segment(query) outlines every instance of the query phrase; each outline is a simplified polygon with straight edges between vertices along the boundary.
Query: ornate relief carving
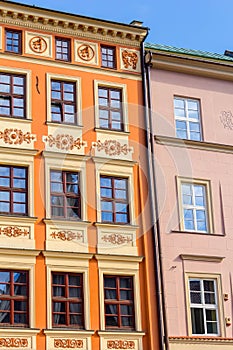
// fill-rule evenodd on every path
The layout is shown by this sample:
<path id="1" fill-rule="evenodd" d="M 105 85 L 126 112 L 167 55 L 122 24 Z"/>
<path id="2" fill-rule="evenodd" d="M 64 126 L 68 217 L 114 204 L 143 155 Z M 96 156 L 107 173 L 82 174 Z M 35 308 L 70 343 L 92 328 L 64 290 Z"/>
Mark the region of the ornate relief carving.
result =
<path id="1" fill-rule="evenodd" d="M 133 341 L 115 340 L 109 340 L 111 341 L 107 341 L 107 348 L 110 349 L 135 349 L 135 342 Z"/>
<path id="2" fill-rule="evenodd" d="M 28 132 L 24 134 L 22 130 L 18 129 L 14 129 L 13 128 L 9 129 L 5 129 L 4 131 L 0 131 L 0 139 L 3 139 L 4 142 L 8 144 L 15 144 L 13 145 L 19 144 L 19 145 L 25 142 L 28 144 L 30 144 L 34 139 L 35 141 L 35 136 L 31 134 Z"/>
<path id="3" fill-rule="evenodd" d="M 45 142 L 48 142 L 48 145 L 51 147 L 55 146 L 57 148 L 61 150 L 67 150 L 65 151 L 72 150 L 76 147 L 78 150 L 82 148 L 82 146 L 85 146 L 85 142 L 81 141 L 80 137 L 76 139 L 72 136 L 67 134 L 59 134 L 55 136 L 51 135 L 46 136 L 44 139 Z"/>
<path id="4" fill-rule="evenodd" d="M 136 53 L 132 51 L 125 50 L 123 51 L 122 52 L 122 58 L 124 66 L 124 68 L 129 69 L 127 68 L 132 67 L 132 69 L 136 70 L 137 67 L 138 57 L 137 53 Z"/>
<path id="5" fill-rule="evenodd" d="M 224 127 L 225 128 L 231 130 L 233 130 L 233 115 L 231 111 L 222 111 L 220 115 L 220 119 Z"/>
<path id="6" fill-rule="evenodd" d="M 59 239 L 63 241 L 66 241 L 79 240 L 83 237 L 81 233 L 69 231 L 61 231 L 55 232 L 55 231 L 51 233 L 50 236 L 55 239 Z"/>
<path id="7" fill-rule="evenodd" d="M 4 348 L 2 347 L 9 348 L 24 348 L 28 347 L 28 340 L 25 338 L 0 338 L 0 348 Z"/>
<path id="8" fill-rule="evenodd" d="M 54 347 L 57 348 L 83 348 L 83 340 L 69 339 L 54 339 Z"/>
<path id="9" fill-rule="evenodd" d="M 95 54 L 94 50 L 93 49 L 90 45 L 84 44 L 79 46 L 77 51 L 80 58 L 81 59 L 85 61 L 90 61 L 94 58 Z"/>
<path id="10" fill-rule="evenodd" d="M 35 52 L 37 53 L 41 53 L 45 52 L 47 48 L 47 44 L 45 40 L 43 40 L 45 39 L 39 36 L 38 36 L 31 38 L 31 39 L 29 43 L 30 49 Z"/>
<path id="11" fill-rule="evenodd" d="M 93 147 L 96 147 L 98 152 L 104 150 L 107 155 L 112 156 L 120 155 L 121 153 L 125 155 L 126 155 L 130 152 L 132 152 L 132 148 L 129 148 L 127 144 L 121 145 L 120 142 L 119 142 L 115 140 L 106 140 L 103 142 L 102 143 L 99 139 L 98 141 L 93 143 Z"/>
<path id="12" fill-rule="evenodd" d="M 4 235 L 8 237 L 14 237 L 25 236 L 29 235 L 29 231 L 16 226 L 9 226 L 7 227 L 1 227 L 0 230 L 0 234 Z"/>
<path id="13" fill-rule="evenodd" d="M 115 234 L 104 235 L 102 238 L 103 241 L 108 242 L 115 245 L 119 245 L 132 242 L 132 238 L 128 237 L 130 236 L 125 236 L 121 234 L 117 234 L 113 233 Z"/>

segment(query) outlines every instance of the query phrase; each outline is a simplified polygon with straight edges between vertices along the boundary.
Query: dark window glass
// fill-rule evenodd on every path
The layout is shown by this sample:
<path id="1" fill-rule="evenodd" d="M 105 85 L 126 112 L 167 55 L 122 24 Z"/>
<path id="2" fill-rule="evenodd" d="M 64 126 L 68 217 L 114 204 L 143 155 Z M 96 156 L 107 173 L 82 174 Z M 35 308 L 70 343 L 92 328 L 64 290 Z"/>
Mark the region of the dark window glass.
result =
<path id="1" fill-rule="evenodd" d="M 104 87 L 98 87 L 98 94 L 99 116 L 99 120 L 100 128 L 122 131 L 124 130 L 123 122 L 122 101 L 122 93 L 121 89 L 116 89 Z"/>
<path id="2" fill-rule="evenodd" d="M 105 320 L 106 328 L 124 328 L 133 329 L 135 328 L 134 309 L 133 286 L 133 277 L 125 276 L 104 276 L 104 290 L 105 312 Z"/>
<path id="3" fill-rule="evenodd" d="M 70 61 L 71 59 L 70 51 L 71 51 L 70 47 L 71 47 L 69 39 L 61 38 L 57 38 L 55 39 L 56 45 L 55 43 L 56 49 L 56 59 L 59 60 L 66 61 Z"/>
<path id="4" fill-rule="evenodd" d="M 101 66 L 106 68 L 110 68 L 112 69 L 116 68 L 116 51 L 115 47 L 103 46 L 101 46 Z"/>
<path id="5" fill-rule="evenodd" d="M 25 77 L 20 75 L 15 75 L 11 74 L 1 73 L 0 76 L 0 116 L 14 117 L 19 118 L 26 118 L 25 95 Z"/>
<path id="6" fill-rule="evenodd" d="M 0 213 L 4 214 L 8 214 L 27 215 L 28 211 L 27 198 L 27 168 L 21 167 L 5 166 L 1 165 L 0 168 Z"/>
<path id="7" fill-rule="evenodd" d="M 0 270 L 0 326 L 14 326 L 29 327 L 29 310 L 28 303 L 29 299 L 28 288 L 28 271 L 23 271 Z"/>
<path id="8" fill-rule="evenodd" d="M 100 178 L 101 207 L 101 218 L 102 222 L 111 222 L 120 224 L 124 224 L 129 223 L 129 213 L 127 189 L 128 186 L 127 179 L 123 178 L 119 178 L 102 176 Z"/>
<path id="9" fill-rule="evenodd" d="M 83 298 L 83 281 L 82 274 L 68 273 L 61 273 L 57 272 L 52 274 L 52 309 L 53 327 L 67 327 L 84 328 Z"/>
<path id="10" fill-rule="evenodd" d="M 76 94 L 75 83 L 62 81 L 52 80 L 51 83 L 51 118 L 52 122 L 64 123 L 73 124 L 77 123 L 76 116 Z"/>
<path id="11" fill-rule="evenodd" d="M 50 174 L 51 198 L 51 216 L 61 218 L 72 219 L 81 218 L 81 204 L 79 184 L 80 180 L 79 173 L 60 171 L 51 171 Z"/>
<path id="12" fill-rule="evenodd" d="M 22 35 L 20 31 L 10 30 L 12 29 L 6 29 L 5 34 L 5 49 L 8 53 L 9 52 L 20 54 L 22 53 Z"/>

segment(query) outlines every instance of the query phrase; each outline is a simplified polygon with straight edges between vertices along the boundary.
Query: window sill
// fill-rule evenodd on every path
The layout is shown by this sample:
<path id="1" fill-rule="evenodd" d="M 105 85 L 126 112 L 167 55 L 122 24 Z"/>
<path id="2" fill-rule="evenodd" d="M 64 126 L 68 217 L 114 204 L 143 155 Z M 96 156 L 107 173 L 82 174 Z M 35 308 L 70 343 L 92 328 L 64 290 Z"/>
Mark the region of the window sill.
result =
<path id="1" fill-rule="evenodd" d="M 101 227 L 101 226 L 104 227 L 108 227 L 117 228 L 117 227 L 126 229 L 130 229 L 134 230 L 140 227 L 137 225 L 132 225 L 129 223 L 123 224 L 107 222 L 95 222 L 94 225 L 98 227 L 98 226 Z"/>
<path id="2" fill-rule="evenodd" d="M 99 128 L 95 127 L 94 130 L 97 132 L 105 134 L 111 134 L 116 135 L 120 136 L 118 135 L 129 136 L 130 134 L 130 132 L 128 131 L 124 131 L 118 130 L 120 131 L 108 129 Z"/>
<path id="3" fill-rule="evenodd" d="M 44 123 L 50 127 L 59 128 L 61 128 L 59 127 L 70 129 L 68 128 L 72 129 L 76 128 L 77 129 L 82 129 L 83 127 L 83 125 L 75 124 L 59 123 L 54 122 L 50 121 L 46 121 L 46 123 Z"/>
<path id="4" fill-rule="evenodd" d="M 17 122 L 18 124 L 18 122 L 23 123 L 32 123 L 33 120 L 28 118 L 22 118 L 18 117 L 20 118 L 9 116 L 0 116 L 0 121 L 5 121 L 9 123 L 11 121 L 15 123 Z"/>
<path id="5" fill-rule="evenodd" d="M 190 231 L 180 230 L 171 230 L 170 233 L 185 234 L 197 235 L 206 236 L 216 236 L 225 237 L 226 235 L 222 233 L 205 232 Z"/>
<path id="6" fill-rule="evenodd" d="M 132 330 L 120 329 L 115 330 L 111 329 L 106 329 L 104 330 L 97 330 L 97 333 L 100 335 L 112 334 L 114 335 L 119 333 L 123 335 L 124 334 L 128 336 L 129 334 L 132 335 L 138 336 L 136 335 L 144 336 L 145 334 L 145 332 L 141 331 Z"/>
<path id="7" fill-rule="evenodd" d="M 43 330 L 44 334 L 51 335 L 56 335 L 61 333 L 66 333 L 67 335 L 71 334 L 71 335 L 75 334 L 74 335 L 80 334 L 85 335 L 91 335 L 95 333 L 95 331 L 93 330 L 88 330 L 76 328 L 71 328 L 67 327 L 67 328 L 62 327 L 60 328 L 45 329 Z"/>

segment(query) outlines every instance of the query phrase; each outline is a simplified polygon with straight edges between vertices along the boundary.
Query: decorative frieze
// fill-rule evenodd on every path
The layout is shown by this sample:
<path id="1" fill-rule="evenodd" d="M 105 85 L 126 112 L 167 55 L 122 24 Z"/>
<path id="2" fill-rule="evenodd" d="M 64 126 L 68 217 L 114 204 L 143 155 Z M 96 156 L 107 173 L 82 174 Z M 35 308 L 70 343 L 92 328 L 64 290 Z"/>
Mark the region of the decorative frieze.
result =
<path id="1" fill-rule="evenodd" d="M 48 144 L 48 146 L 52 148 L 55 147 L 60 150 L 66 151 L 70 151 L 76 148 L 78 150 L 79 150 L 86 145 L 86 142 L 81 141 L 80 137 L 75 139 L 72 135 L 66 134 L 58 134 L 55 136 L 50 134 L 50 135 L 43 137 L 43 141 Z"/>
<path id="2" fill-rule="evenodd" d="M 121 69 L 130 71 L 139 72 L 140 70 L 140 52 L 136 50 L 131 50 L 127 48 L 121 48 L 120 50 L 121 68 Z"/>
<path id="3" fill-rule="evenodd" d="M 222 111 L 220 115 L 220 120 L 223 125 L 225 129 L 232 130 L 233 130 L 233 115 L 231 111 Z"/>
<path id="4" fill-rule="evenodd" d="M 0 235 L 3 235 L 8 237 L 12 237 L 27 236 L 29 235 L 29 231 L 23 228 L 21 228 L 17 226 L 9 226 L 5 227 L 0 227 Z"/>
<path id="5" fill-rule="evenodd" d="M 78 349 L 82 349 L 83 347 L 83 340 L 69 339 L 54 339 L 54 348 L 63 348 Z"/>
<path id="6" fill-rule="evenodd" d="M 20 145 L 24 142 L 28 144 L 29 144 L 36 139 L 35 135 L 34 135 L 29 132 L 24 133 L 22 130 L 14 128 L 7 128 L 3 130 L 5 131 L 0 131 L 0 139 L 3 140 L 4 143 L 12 145 Z"/>
<path id="7" fill-rule="evenodd" d="M 26 32 L 25 35 L 25 52 L 29 54 L 38 55 L 44 57 L 52 57 L 52 37 L 49 35 L 39 34 L 38 36 L 38 33 Z M 34 23 L 37 23 L 38 18 L 34 18 Z"/>
<path id="8" fill-rule="evenodd" d="M 77 232 L 70 231 L 66 230 L 68 231 L 57 231 L 59 232 L 54 231 L 49 235 L 54 239 L 59 239 L 63 241 L 68 241 L 79 240 L 84 237 L 83 236 L 81 233 Z"/>
<path id="9" fill-rule="evenodd" d="M 114 234 L 107 234 L 101 237 L 102 240 L 106 242 L 108 242 L 114 245 L 120 245 L 133 242 L 132 241 L 132 237 L 125 235 L 113 233 Z"/>
<path id="10" fill-rule="evenodd" d="M 93 65 L 97 65 L 98 63 L 98 46 L 96 43 L 83 41 L 75 40 L 74 45 L 75 61 L 81 63 L 89 64 Z"/>
<path id="11" fill-rule="evenodd" d="M 135 343 L 134 341 L 122 340 L 108 340 L 107 343 L 107 349 L 135 349 Z"/>
<path id="12" fill-rule="evenodd" d="M 126 155 L 131 152 L 132 152 L 132 148 L 128 147 L 127 143 L 122 145 L 119 141 L 115 140 L 106 140 L 102 142 L 103 141 L 98 140 L 97 142 L 93 142 L 93 147 L 97 149 L 98 152 L 103 151 L 109 156 L 117 156 L 122 155 L 120 154 Z"/>
<path id="13" fill-rule="evenodd" d="M 28 346 L 28 340 L 25 338 L 0 338 L 0 348 L 27 348 Z"/>

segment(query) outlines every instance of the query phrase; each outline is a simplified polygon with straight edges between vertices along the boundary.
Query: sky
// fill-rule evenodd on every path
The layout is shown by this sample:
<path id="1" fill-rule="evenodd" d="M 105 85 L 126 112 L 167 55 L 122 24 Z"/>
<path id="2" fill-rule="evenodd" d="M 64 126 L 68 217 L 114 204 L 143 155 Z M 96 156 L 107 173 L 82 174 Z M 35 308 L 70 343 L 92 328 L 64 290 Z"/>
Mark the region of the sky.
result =
<path id="1" fill-rule="evenodd" d="M 181 48 L 185 48 L 194 49 L 218 53 L 224 53 L 225 50 L 233 50 L 232 22 L 233 4 L 233 0 L 131 0 L 48 0 L 16 0 L 16 2 L 82 15 L 129 24 L 133 20 L 139 20 L 143 22 L 143 25 L 150 28 L 150 32 L 146 42 L 175 46 Z"/>

